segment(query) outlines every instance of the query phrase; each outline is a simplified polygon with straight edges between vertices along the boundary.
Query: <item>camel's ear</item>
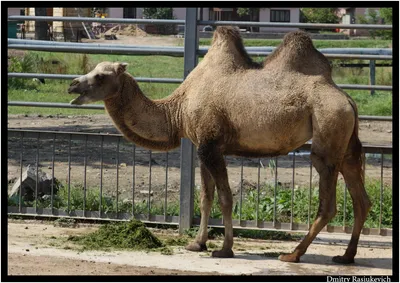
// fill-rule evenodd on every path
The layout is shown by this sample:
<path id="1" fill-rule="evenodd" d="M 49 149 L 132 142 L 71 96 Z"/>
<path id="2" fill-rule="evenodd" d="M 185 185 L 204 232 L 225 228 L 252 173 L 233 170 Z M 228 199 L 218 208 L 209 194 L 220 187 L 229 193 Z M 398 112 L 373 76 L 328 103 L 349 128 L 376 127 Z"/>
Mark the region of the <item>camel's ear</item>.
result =
<path id="1" fill-rule="evenodd" d="M 119 63 L 117 69 L 117 75 L 119 75 L 125 72 L 126 70 L 126 66 L 127 68 L 128 63 Z"/>

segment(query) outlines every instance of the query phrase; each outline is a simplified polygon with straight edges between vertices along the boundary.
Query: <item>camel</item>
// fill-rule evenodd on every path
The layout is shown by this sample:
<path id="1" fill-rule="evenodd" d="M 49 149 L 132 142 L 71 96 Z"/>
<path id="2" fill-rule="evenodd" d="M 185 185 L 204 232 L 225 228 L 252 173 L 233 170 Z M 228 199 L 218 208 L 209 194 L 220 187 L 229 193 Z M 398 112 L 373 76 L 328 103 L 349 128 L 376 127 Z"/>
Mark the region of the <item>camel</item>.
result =
<path id="1" fill-rule="evenodd" d="M 233 256 L 232 198 L 224 156 L 229 155 L 249 157 L 270 157 L 287 154 L 312 139 L 311 160 L 319 175 L 319 207 L 317 216 L 308 233 L 291 254 L 280 254 L 279 259 L 286 262 L 298 262 L 316 236 L 336 213 L 336 185 L 339 172 L 343 175 L 352 198 L 355 218 L 351 239 L 343 256 L 335 256 L 332 261 L 344 264 L 353 263 L 361 231 L 371 205 L 363 184 L 361 157 L 361 145 L 358 135 L 358 114 L 355 102 L 332 81 L 330 63 L 320 52 L 315 49 L 309 36 L 299 31 L 288 33 L 276 50 L 261 63 L 254 62 L 246 52 L 238 29 L 231 27 L 218 27 L 213 35 L 212 44 L 204 58 L 173 93 L 164 99 L 150 100 L 143 94 L 134 78 L 126 70 L 127 63 L 113 62 L 101 62 L 89 73 L 73 80 L 67 92 L 81 94 L 69 103 L 79 105 L 102 100 L 108 113 L 116 126 L 126 139 L 146 148 L 166 151 L 178 147 L 182 138 L 189 138 L 197 148 L 201 174 L 201 224 L 195 240 L 186 246 L 187 250 L 199 252 L 206 250 L 208 220 L 216 186 L 225 228 L 225 235 L 222 249 L 211 252 L 213 257 L 229 258 Z"/>

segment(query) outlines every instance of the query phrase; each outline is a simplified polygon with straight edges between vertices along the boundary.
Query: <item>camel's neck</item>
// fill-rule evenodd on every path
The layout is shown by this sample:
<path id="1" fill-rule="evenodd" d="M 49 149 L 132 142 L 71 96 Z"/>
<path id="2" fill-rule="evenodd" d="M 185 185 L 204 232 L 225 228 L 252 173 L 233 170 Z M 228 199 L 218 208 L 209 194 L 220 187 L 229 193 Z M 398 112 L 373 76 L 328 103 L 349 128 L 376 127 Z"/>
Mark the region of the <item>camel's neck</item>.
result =
<path id="1" fill-rule="evenodd" d="M 130 75 L 125 73 L 121 78 L 121 87 L 116 95 L 104 101 L 106 109 L 116 126 L 127 139 L 138 145 L 151 149 L 168 150 L 179 146 L 180 140 L 179 134 L 180 132 L 179 127 L 171 117 L 171 105 L 162 100 L 152 101 L 145 96 L 141 91 L 135 80 Z"/>

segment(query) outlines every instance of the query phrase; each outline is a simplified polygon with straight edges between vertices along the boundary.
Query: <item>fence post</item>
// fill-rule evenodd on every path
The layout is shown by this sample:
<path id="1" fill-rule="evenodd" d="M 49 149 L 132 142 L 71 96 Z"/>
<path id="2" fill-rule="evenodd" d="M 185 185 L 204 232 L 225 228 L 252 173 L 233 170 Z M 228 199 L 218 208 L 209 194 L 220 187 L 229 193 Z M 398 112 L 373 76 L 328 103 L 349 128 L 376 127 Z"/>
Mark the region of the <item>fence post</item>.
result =
<path id="1" fill-rule="evenodd" d="M 375 72 L 376 68 L 375 64 L 375 60 L 370 60 L 369 66 L 370 70 L 370 85 L 375 85 Z M 371 95 L 375 94 L 375 90 L 371 90 L 370 93 Z"/>
<path id="2" fill-rule="evenodd" d="M 180 206 L 179 229 L 179 233 L 183 233 L 185 230 L 191 228 L 194 210 L 194 180 L 195 176 L 194 172 L 195 166 L 195 147 L 189 139 L 184 138 L 181 141 L 181 160 L 180 167 L 181 171 L 180 190 Z M 197 32 L 197 8 L 187 8 L 186 12 L 184 44 L 184 77 L 186 78 L 190 72 L 194 69 L 197 63 L 197 55 L 196 53 L 198 45 Z"/>

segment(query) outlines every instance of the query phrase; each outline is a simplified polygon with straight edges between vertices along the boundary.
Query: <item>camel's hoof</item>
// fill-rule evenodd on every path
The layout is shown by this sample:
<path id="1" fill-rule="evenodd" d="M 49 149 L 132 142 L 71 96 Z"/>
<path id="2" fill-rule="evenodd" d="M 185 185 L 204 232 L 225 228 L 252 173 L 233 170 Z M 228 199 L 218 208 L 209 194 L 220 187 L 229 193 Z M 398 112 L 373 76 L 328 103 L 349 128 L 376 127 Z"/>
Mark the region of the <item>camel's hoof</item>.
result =
<path id="1" fill-rule="evenodd" d="M 230 248 L 229 250 L 225 250 L 213 251 L 211 256 L 213 257 L 222 258 L 233 258 L 234 256 L 234 254 L 232 250 Z"/>
<path id="2" fill-rule="evenodd" d="M 343 264 L 350 264 L 354 263 L 354 258 L 355 257 L 351 258 L 344 256 L 336 256 L 332 258 L 332 261 L 336 263 Z"/>
<path id="3" fill-rule="evenodd" d="M 295 256 L 297 255 L 291 254 L 282 254 L 277 258 L 281 261 L 288 262 L 292 262 L 296 263 L 300 261 L 299 257 Z"/>
<path id="4" fill-rule="evenodd" d="M 197 252 L 207 251 L 207 247 L 206 244 L 202 244 L 195 242 L 191 242 L 193 243 L 188 244 L 185 248 L 190 251 Z"/>

